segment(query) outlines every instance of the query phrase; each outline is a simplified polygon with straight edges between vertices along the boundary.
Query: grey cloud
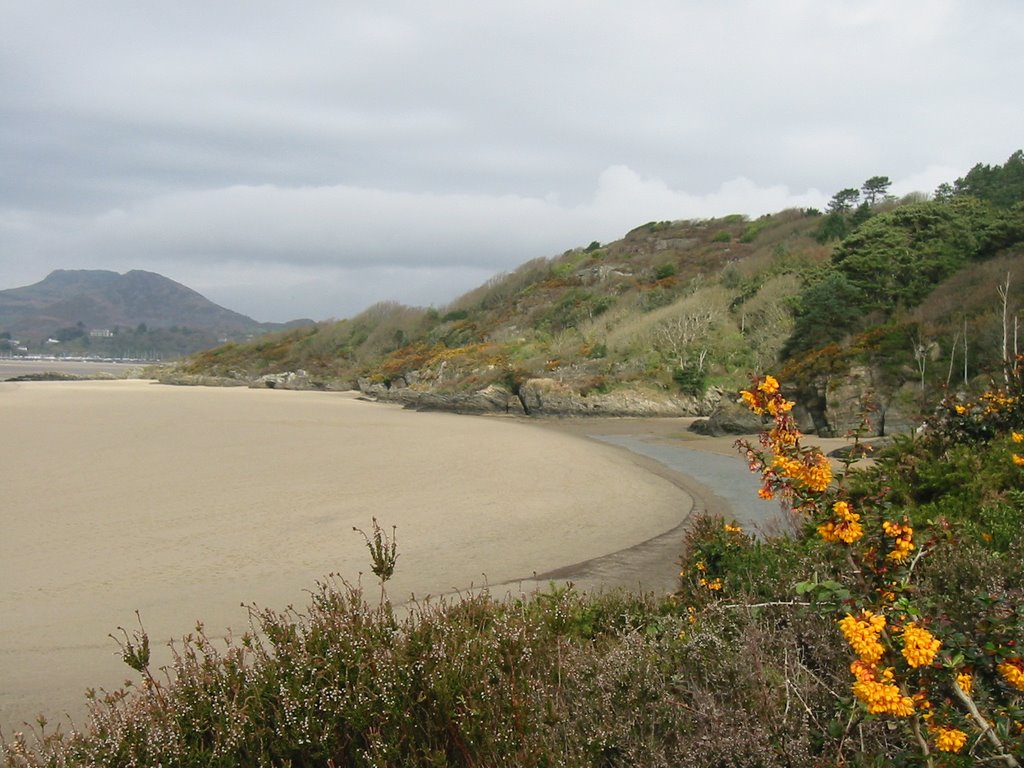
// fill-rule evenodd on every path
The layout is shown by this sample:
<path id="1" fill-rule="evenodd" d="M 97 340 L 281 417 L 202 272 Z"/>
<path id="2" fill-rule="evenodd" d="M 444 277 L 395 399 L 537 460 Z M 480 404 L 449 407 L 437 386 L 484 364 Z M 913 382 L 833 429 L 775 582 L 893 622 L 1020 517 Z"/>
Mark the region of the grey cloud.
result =
<path id="1" fill-rule="evenodd" d="M 1024 45 L 1024 5 L 927 0 L 815 3 L 805 0 L 713 4 L 667 0 L 486 4 L 461 0 L 439 4 L 312 1 L 298 6 L 261 0 L 241 4 L 39 0 L 5 3 L 0 47 L 0 272 L 9 286 L 59 267 L 147 268 L 163 263 L 215 291 L 245 282 L 248 294 L 273 295 L 274 285 L 294 285 L 291 315 L 313 314 L 315 285 L 334 286 L 317 308 L 377 297 L 379 270 L 396 269 L 391 285 L 431 285 L 423 270 L 446 270 L 436 289 L 560 251 L 595 239 L 606 241 L 647 220 L 767 212 L 794 205 L 821 205 L 832 193 L 878 172 L 906 185 L 951 180 L 977 162 L 1001 162 L 1019 146 L 1024 106 L 1014 98 Z"/>

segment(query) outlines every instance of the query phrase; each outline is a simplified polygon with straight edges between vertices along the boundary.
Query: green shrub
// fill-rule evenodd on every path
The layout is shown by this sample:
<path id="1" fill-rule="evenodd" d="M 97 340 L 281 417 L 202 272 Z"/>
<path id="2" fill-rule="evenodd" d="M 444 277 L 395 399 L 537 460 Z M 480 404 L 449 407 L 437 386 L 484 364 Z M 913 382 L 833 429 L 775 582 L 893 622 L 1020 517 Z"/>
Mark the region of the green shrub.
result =
<path id="1" fill-rule="evenodd" d="M 673 263 L 664 263 L 655 267 L 654 272 L 655 280 L 663 280 L 667 278 L 675 276 L 677 273 L 677 266 Z"/>
<path id="2" fill-rule="evenodd" d="M 693 366 L 687 366 L 683 367 L 677 367 L 673 370 L 672 378 L 684 393 L 695 397 L 699 397 L 703 395 L 707 388 L 707 372 L 699 369 Z"/>

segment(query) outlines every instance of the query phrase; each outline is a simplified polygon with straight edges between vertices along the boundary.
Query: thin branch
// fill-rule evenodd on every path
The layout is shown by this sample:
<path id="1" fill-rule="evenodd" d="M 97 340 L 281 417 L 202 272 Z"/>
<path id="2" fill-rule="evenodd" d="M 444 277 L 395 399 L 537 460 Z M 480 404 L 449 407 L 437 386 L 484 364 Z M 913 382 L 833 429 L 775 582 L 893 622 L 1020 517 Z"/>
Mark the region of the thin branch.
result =
<path id="1" fill-rule="evenodd" d="M 990 743 L 999 753 L 996 758 L 1003 760 L 1004 764 L 1010 768 L 1020 768 L 1020 763 L 1011 755 L 1007 751 L 995 731 L 978 709 L 974 701 L 962 688 L 954 678 L 952 685 L 955 694 L 967 709 L 975 723 Z"/>
<path id="2" fill-rule="evenodd" d="M 741 603 L 721 604 L 717 607 L 730 609 L 745 608 L 759 608 L 779 606 L 797 606 L 810 607 L 812 603 L 804 601 L 789 600 L 791 601 L 772 601 L 752 604 L 748 603 Z"/>

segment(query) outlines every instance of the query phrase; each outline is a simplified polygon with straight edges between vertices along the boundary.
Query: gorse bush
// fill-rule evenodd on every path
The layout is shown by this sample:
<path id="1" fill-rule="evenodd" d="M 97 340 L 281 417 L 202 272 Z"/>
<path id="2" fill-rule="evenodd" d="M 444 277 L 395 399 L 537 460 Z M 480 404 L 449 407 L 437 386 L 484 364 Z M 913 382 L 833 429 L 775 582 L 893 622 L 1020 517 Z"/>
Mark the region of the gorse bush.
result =
<path id="1" fill-rule="evenodd" d="M 741 394 L 752 411 L 773 417 L 773 427 L 761 437 L 761 447 L 743 446 L 753 469 L 762 473 L 764 497 L 779 496 L 808 518 L 822 540 L 831 545 L 848 566 L 828 588 L 838 600 L 832 609 L 843 616 L 837 623 L 853 653 L 851 690 L 856 701 L 853 713 L 890 718 L 908 741 L 902 752 L 934 766 L 936 754 L 968 753 L 985 762 L 1016 766 L 1024 747 L 1024 673 L 1020 644 L 1024 634 L 1024 588 L 1016 568 L 1000 568 L 1000 551 L 975 552 L 989 572 L 965 595 L 936 594 L 915 570 L 923 557 L 936 563 L 930 578 L 948 581 L 948 562 L 961 559 L 949 550 L 971 519 L 966 513 L 956 520 L 926 520 L 923 525 L 913 524 L 906 510 L 889 503 L 882 488 L 876 496 L 849 493 L 842 477 L 833 485 L 821 453 L 804 447 L 790 414 L 793 404 L 782 397 L 778 382 L 769 375 Z M 1015 365 L 1005 387 L 993 389 L 981 397 L 985 407 L 971 417 L 984 421 L 994 441 L 1009 429 L 1010 444 L 1024 443 L 1024 434 L 1017 432 L 1024 393 L 1021 366 Z M 956 421 L 941 409 L 924 441 L 936 454 L 948 454 L 961 440 Z M 975 451 L 986 450 L 981 465 L 1001 457 L 1019 489 L 1024 458 L 1018 453 L 992 451 L 990 445 L 974 442 Z M 898 464 L 879 474 L 899 476 L 906 468 Z M 1006 543 L 1009 550 L 1020 552 L 1020 534 Z M 955 403 L 951 413 L 962 416 L 972 409 Z"/>

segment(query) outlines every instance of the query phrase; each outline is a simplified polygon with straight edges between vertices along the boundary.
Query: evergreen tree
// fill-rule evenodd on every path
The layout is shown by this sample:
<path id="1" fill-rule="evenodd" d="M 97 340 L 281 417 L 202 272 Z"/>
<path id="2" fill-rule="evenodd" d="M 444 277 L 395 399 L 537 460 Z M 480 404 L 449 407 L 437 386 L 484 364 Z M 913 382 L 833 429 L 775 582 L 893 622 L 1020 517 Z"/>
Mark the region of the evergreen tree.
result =
<path id="1" fill-rule="evenodd" d="M 875 205 L 880 199 L 885 197 L 891 184 L 889 177 L 885 176 L 873 176 L 864 182 L 861 188 L 864 198 L 864 202 L 869 206 Z"/>

